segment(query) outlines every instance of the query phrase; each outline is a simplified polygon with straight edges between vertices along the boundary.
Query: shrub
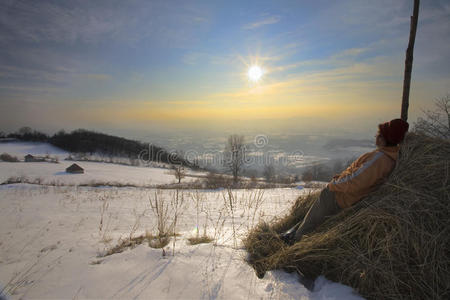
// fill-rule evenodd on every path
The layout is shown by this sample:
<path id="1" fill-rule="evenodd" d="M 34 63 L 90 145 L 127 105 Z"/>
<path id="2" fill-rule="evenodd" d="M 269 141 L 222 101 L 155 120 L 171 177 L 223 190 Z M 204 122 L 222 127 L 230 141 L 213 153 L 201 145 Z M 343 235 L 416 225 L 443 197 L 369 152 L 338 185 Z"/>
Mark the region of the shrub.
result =
<path id="1" fill-rule="evenodd" d="M 424 116 L 418 118 L 417 122 L 414 126 L 414 131 L 430 136 L 435 137 L 446 139 L 450 139 L 450 93 L 445 97 L 439 98 L 434 101 L 434 110 L 422 111 Z"/>
<path id="2" fill-rule="evenodd" d="M 187 238 L 190 245 L 194 245 L 204 243 L 209 243 L 213 241 L 214 239 L 205 235 L 202 236 L 194 237 Z"/>
<path id="3" fill-rule="evenodd" d="M 233 179 L 230 177 L 225 175 L 209 172 L 206 178 L 206 187 L 212 189 L 221 188 L 225 188 L 229 187 L 233 185 Z"/>
<path id="4" fill-rule="evenodd" d="M 7 162 L 17 162 L 19 161 L 18 158 L 7 153 L 2 153 L 0 156 L 0 160 Z"/>

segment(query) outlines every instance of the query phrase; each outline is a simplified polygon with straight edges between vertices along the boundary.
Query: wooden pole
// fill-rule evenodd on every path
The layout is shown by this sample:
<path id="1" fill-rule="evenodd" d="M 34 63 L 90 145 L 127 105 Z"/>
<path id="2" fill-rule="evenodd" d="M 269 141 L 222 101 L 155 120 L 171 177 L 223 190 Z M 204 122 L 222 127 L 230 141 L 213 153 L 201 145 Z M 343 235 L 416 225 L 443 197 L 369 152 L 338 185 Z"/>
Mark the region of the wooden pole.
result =
<path id="1" fill-rule="evenodd" d="M 414 0 L 414 9 L 413 14 L 411 17 L 410 33 L 408 46 L 406 52 L 405 67 L 404 76 L 403 91 L 401 113 L 401 119 L 407 121 L 408 116 L 409 98 L 411 77 L 413 60 L 413 55 L 415 39 L 417 27 L 418 20 L 419 8 L 420 0 Z"/>

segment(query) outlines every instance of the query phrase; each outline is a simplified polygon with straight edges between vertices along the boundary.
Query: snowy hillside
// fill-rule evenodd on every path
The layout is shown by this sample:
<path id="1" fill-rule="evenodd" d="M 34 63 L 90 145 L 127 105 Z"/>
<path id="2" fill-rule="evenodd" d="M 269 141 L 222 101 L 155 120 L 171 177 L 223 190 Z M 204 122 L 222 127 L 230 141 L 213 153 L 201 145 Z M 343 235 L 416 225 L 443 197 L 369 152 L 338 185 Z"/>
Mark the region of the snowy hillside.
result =
<path id="1" fill-rule="evenodd" d="M 2 142 L 0 144 L 0 153 L 7 153 L 14 156 L 21 158 L 27 154 L 38 155 L 42 156 L 45 155 L 55 156 L 62 160 L 68 156 L 67 152 L 59 148 L 52 146 L 51 144 L 38 142 L 22 142 L 16 141 L 18 142 L 6 142 L 8 143 Z"/>
<path id="2" fill-rule="evenodd" d="M 20 162 L 14 163 L 4 162 L 0 162 L 0 182 L 5 182 L 9 177 L 23 176 L 31 180 L 39 178 L 42 183 L 70 185 L 98 183 L 116 183 L 143 186 L 163 184 L 176 182 L 176 179 L 169 169 L 159 168 L 142 167 L 124 166 L 115 164 L 91 162 L 76 162 L 79 165 L 84 169 L 85 174 L 72 174 L 66 173 L 65 169 L 74 163 L 71 161 L 60 161 L 60 163 L 30 162 L 31 163 Z M 198 179 L 197 178 L 188 176 L 182 180 L 186 182 Z M 188 172 L 188 174 L 200 176 L 205 174 L 200 172 Z"/>
<path id="3" fill-rule="evenodd" d="M 21 184 L 0 185 L 0 290 L 12 299 L 84 299 L 89 298 L 108 299 L 361 299 L 349 287 L 329 281 L 322 277 L 316 279 L 314 292 L 310 292 L 299 283 L 297 275 L 278 271 L 268 272 L 262 280 L 258 279 L 253 270 L 244 260 L 246 253 L 242 248 L 241 240 L 252 227 L 262 220 L 268 221 L 287 212 L 297 197 L 313 190 L 293 188 L 234 190 L 230 193 L 226 190 L 162 190 L 140 187 L 81 187 L 75 185 L 95 181 L 130 183 L 139 186 L 174 182 L 175 178 L 166 169 L 125 166 L 116 164 L 85 162 L 78 163 L 85 169 L 85 174 L 67 174 L 64 169 L 72 163 L 63 160 L 58 163 L 36 162 L 0 163 L 0 181 L 15 176 L 41 179 L 41 185 Z M 158 219 L 154 204 L 157 199 L 160 207 L 166 207 L 165 224 L 166 228 L 175 228 L 176 238 L 171 237 L 164 250 L 150 247 L 148 240 L 142 240 L 133 247 L 125 247 L 118 253 L 110 254 L 123 242 L 158 235 Z M 67 155 L 58 149 L 36 144 L 0 144 L 0 153 L 7 152 L 13 155 L 36 154 Z M 204 235 L 212 239 L 210 243 L 191 245 L 187 239 Z M 55 182 L 65 184 L 61 186 L 49 186 L 45 184 Z M 197 177 L 186 177 L 183 181 L 193 180 Z M 191 171 L 190 175 L 203 175 Z"/>
<path id="4" fill-rule="evenodd" d="M 0 143 L 0 153 L 6 153 L 18 157 L 21 161 L 25 155 L 29 154 L 42 156 L 47 154 L 53 157 L 59 157 L 59 163 L 37 162 L 20 162 L 12 163 L 0 161 L 0 183 L 5 181 L 11 177 L 24 177 L 32 181 L 39 179 L 40 182 L 45 184 L 70 185 L 100 183 L 116 183 L 143 186 L 165 184 L 176 182 L 174 175 L 167 169 L 163 168 L 143 167 L 125 166 L 116 164 L 93 162 L 76 162 L 79 165 L 84 169 L 84 174 L 69 174 L 64 170 L 75 162 L 67 161 L 63 160 L 69 155 L 64 151 L 46 143 L 14 142 L 16 143 Z M 191 171 L 187 171 L 187 175 L 182 182 L 187 182 L 195 180 L 200 176 L 204 176 L 206 173 Z"/>
<path id="5" fill-rule="evenodd" d="M 295 189 L 278 189 L 259 191 L 240 190 L 234 192 L 236 203 L 234 218 L 226 211 L 226 191 L 183 191 L 184 203 L 176 230 L 178 234 L 173 255 L 173 240 L 165 247 L 166 256 L 161 255 L 163 250 L 151 248 L 145 243 L 119 253 L 103 257 L 98 256 L 118 243 L 118 240 L 155 231 L 156 219 L 148 203 L 156 191 L 152 189 L 122 188 L 104 188 L 50 187 L 21 184 L 0 186 L 0 283 L 13 298 L 78 299 L 92 298 L 105 299 L 115 298 L 126 299 L 134 298 L 143 299 L 362 299 L 353 294 L 351 288 L 330 282 L 322 277 L 317 278 L 314 292 L 310 292 L 299 283 L 296 275 L 278 271 L 268 272 L 263 280 L 259 280 L 251 269 L 244 261 L 245 251 L 241 249 L 240 240 L 250 227 L 261 219 L 269 220 L 275 216 L 284 213 L 300 193 L 309 192 Z M 214 238 L 216 243 L 189 245 L 186 238 L 195 236 L 197 225 L 201 234 L 205 230 L 208 235 Z M 173 198 L 175 191 L 165 190 L 159 195 L 168 201 Z M 261 207 L 257 209 L 252 199 L 260 199 Z M 200 207 L 196 205 L 194 199 L 199 199 Z M 237 229 L 234 236 L 232 228 Z"/>

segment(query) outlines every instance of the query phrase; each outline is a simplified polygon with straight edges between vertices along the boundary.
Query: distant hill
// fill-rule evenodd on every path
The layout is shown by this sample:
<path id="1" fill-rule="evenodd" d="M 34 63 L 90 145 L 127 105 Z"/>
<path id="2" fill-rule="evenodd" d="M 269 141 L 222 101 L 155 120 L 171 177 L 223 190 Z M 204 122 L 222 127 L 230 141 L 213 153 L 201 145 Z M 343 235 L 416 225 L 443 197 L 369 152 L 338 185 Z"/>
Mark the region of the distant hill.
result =
<path id="1" fill-rule="evenodd" d="M 49 143 L 68 152 L 75 153 L 103 154 L 104 155 L 118 157 L 126 157 L 132 159 L 142 159 L 146 161 L 154 161 L 172 164 L 182 164 L 195 169 L 197 166 L 174 153 L 170 153 L 161 147 L 150 144 L 97 132 L 82 129 L 78 129 L 68 133 L 60 131 L 52 136 L 47 135 L 37 131 L 33 131 L 29 128 L 22 128 L 19 132 L 10 134 L 6 137 L 24 141 L 43 142 Z"/>

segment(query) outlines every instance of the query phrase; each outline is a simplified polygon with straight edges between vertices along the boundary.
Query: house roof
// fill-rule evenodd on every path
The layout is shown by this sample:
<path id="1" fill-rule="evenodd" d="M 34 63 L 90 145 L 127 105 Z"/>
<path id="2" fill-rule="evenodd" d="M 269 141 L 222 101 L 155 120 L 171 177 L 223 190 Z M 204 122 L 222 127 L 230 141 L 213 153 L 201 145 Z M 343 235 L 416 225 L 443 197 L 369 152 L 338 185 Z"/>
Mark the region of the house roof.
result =
<path id="1" fill-rule="evenodd" d="M 82 168 L 78 165 L 75 163 L 73 164 L 67 168 L 66 167 L 66 171 L 80 171 L 84 169 Z"/>

